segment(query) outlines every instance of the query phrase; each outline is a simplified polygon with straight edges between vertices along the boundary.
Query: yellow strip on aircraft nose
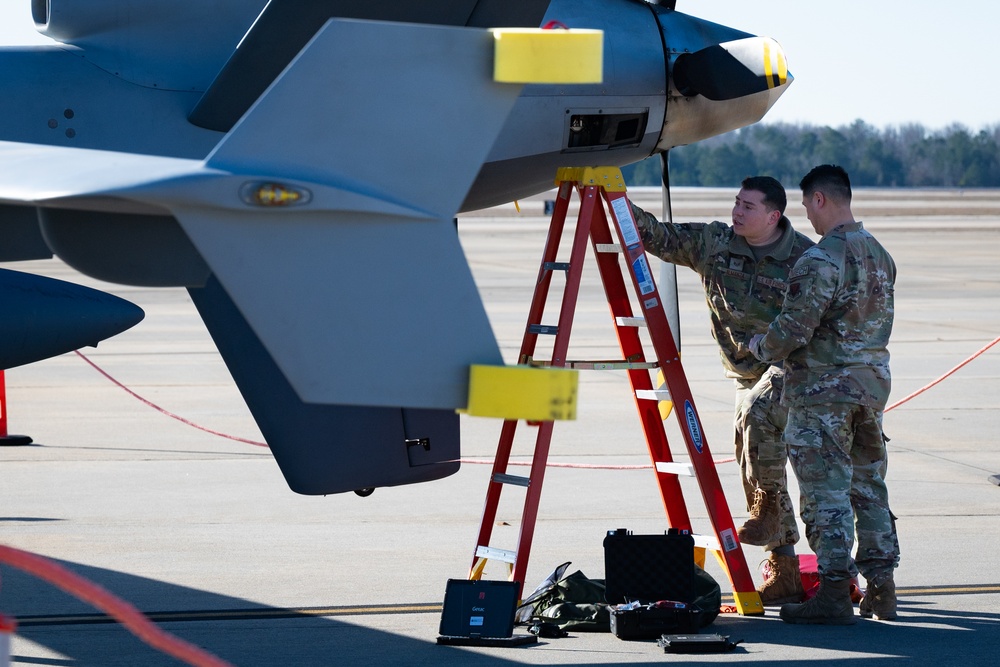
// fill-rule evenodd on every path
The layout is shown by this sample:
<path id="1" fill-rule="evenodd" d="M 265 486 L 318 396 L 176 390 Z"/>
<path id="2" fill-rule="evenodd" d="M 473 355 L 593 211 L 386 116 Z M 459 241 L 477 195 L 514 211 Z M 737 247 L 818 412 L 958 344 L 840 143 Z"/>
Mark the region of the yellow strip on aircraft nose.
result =
<path id="1" fill-rule="evenodd" d="M 787 80 L 787 64 L 785 60 L 783 51 L 777 43 L 767 37 L 762 39 L 764 54 L 763 52 L 765 75 L 769 89 L 785 84 Z M 774 50 L 774 55 L 777 62 L 777 77 L 775 75 L 772 63 L 772 55 L 771 50 L 773 44 Z"/>

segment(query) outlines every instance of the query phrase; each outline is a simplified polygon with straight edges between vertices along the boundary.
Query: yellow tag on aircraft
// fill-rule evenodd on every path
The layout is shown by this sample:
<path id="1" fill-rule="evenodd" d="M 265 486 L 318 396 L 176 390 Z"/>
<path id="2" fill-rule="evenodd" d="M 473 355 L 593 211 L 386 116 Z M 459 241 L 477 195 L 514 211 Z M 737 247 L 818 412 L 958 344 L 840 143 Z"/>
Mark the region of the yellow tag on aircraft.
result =
<path id="1" fill-rule="evenodd" d="M 572 369 L 554 368 L 538 368 L 526 366 L 499 366 L 471 365 L 470 369 L 469 398 L 466 413 L 472 416 L 539 421 L 572 420 L 576 419 L 576 402 L 578 382 L 578 371 Z"/>
<path id="2" fill-rule="evenodd" d="M 603 75 L 603 31 L 588 29 L 497 28 L 492 30 L 495 40 L 494 81 L 506 83 L 601 83 Z"/>

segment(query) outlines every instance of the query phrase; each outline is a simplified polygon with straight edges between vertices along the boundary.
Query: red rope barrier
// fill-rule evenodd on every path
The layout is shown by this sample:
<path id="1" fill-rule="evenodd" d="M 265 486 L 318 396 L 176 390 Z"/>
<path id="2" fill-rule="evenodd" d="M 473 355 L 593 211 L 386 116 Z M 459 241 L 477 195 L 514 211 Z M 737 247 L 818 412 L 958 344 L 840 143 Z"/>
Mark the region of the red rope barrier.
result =
<path id="1" fill-rule="evenodd" d="M 255 446 L 268 447 L 266 443 L 233 436 L 203 427 L 180 416 L 170 412 L 146 399 L 130 389 L 110 375 L 77 349 L 76 354 L 110 381 L 143 403 L 165 415 L 192 427 L 217 436 Z M 1000 342 L 1000 337 L 998 337 L 940 377 L 930 383 L 884 409 L 887 412 L 921 394 L 943 381 Z M 559 467 L 589 469 L 612 469 L 616 470 L 649 469 L 653 465 L 615 466 L 592 464 L 569 464 L 549 463 L 548 467 Z M 476 464 L 488 462 L 471 459 L 459 459 L 463 463 Z M 716 461 L 716 464 L 734 462 L 733 458 Z M 515 461 L 510 465 L 521 465 Z"/>
<path id="2" fill-rule="evenodd" d="M 998 337 L 949 371 L 932 382 L 884 409 L 887 412 L 919 395 L 941 382 L 1000 342 L 1000 337 Z"/>
<path id="3" fill-rule="evenodd" d="M 231 663 L 221 660 L 206 651 L 159 628 L 134 607 L 96 584 L 39 555 L 6 546 L 0 544 L 0 562 L 4 562 L 46 581 L 103 611 L 118 621 L 145 643 L 190 665 L 197 667 L 232 667 Z"/>
<path id="4" fill-rule="evenodd" d="M 255 446 L 268 447 L 266 443 L 256 441 L 242 438 L 215 431 L 199 425 L 169 411 L 153 403 L 130 389 L 109 374 L 77 349 L 75 353 L 98 372 L 114 384 L 141 402 L 167 416 L 180 422 L 197 429 L 217 436 Z"/>

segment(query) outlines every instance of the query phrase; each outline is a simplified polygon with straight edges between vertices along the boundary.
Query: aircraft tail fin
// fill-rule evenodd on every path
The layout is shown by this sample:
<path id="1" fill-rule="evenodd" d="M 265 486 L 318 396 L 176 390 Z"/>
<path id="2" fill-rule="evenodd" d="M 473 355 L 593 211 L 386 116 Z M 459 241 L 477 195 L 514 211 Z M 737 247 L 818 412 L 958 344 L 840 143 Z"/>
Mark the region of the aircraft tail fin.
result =
<path id="1" fill-rule="evenodd" d="M 459 469 L 459 417 L 454 411 L 305 403 L 296 394 L 270 355 L 216 279 L 211 276 L 204 287 L 188 289 L 190 294 L 271 450 L 290 488 L 297 493 L 312 495 L 339 493 L 363 489 L 429 481 L 452 474 Z"/>

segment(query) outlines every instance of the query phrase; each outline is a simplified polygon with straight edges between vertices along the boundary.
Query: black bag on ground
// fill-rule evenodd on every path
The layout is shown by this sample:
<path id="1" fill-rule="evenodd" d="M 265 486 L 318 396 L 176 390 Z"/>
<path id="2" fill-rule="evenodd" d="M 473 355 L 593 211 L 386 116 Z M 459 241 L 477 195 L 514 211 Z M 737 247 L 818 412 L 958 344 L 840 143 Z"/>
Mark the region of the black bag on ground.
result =
<path id="1" fill-rule="evenodd" d="M 551 623 L 562 629 L 583 632 L 608 632 L 610 628 L 610 618 L 607 604 L 604 598 L 605 590 L 604 581 L 589 579 L 580 570 L 564 577 L 563 573 L 570 563 L 561 564 L 528 598 L 521 603 L 515 613 L 515 622 L 519 625 L 532 625 L 538 623 Z"/>

